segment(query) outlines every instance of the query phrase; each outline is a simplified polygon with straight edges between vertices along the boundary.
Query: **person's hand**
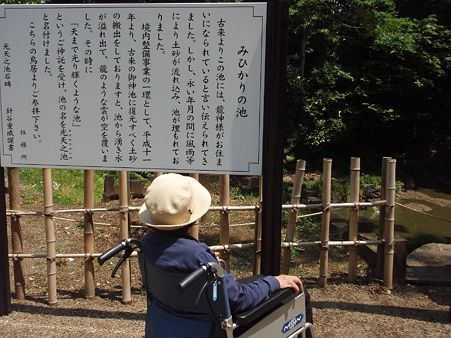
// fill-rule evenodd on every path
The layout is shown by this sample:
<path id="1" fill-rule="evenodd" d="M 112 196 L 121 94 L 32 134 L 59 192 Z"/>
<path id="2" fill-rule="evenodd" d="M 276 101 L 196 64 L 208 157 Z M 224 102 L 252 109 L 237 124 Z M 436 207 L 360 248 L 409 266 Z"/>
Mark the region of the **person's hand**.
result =
<path id="1" fill-rule="evenodd" d="M 283 288 L 292 288 L 296 295 L 303 291 L 303 286 L 302 282 L 298 277 L 289 275 L 282 275 L 276 276 L 275 277 L 279 282 L 281 290 Z"/>

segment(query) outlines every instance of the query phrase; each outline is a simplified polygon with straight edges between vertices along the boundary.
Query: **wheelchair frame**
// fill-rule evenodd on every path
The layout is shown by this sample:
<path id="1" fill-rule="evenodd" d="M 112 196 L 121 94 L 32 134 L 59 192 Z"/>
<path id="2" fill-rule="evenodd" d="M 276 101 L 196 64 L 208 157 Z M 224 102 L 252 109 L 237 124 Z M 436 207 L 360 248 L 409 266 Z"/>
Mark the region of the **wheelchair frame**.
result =
<path id="1" fill-rule="evenodd" d="M 305 294 L 294 295 L 290 289 L 282 289 L 274 293 L 271 297 L 252 309 L 232 316 L 223 279 L 226 270 L 217 262 L 208 262 L 189 274 L 171 273 L 165 281 L 165 287 L 168 280 L 172 282 L 174 274 L 179 295 L 183 299 L 185 292 L 190 292 L 196 296 L 194 303 L 196 308 L 203 294 L 209 303 L 207 309 L 214 313 L 216 320 L 227 338 L 247 338 L 276 337 L 285 338 L 304 337 L 309 329 L 313 338 L 313 325 L 306 321 Z M 135 250 L 139 252 L 141 248 L 141 242 L 136 239 L 130 238 L 122 241 L 103 253 L 98 259 L 100 265 L 120 252 L 125 251 L 113 270 L 112 278 L 120 266 L 131 254 Z M 148 295 L 148 299 L 154 298 L 149 291 L 153 288 L 148 285 L 149 274 L 145 271 L 147 263 L 143 262 L 144 266 L 141 271 Z M 171 309 L 175 317 L 184 316 Z M 212 303 L 219 299 L 213 312 Z M 200 290 L 189 290 L 197 285 Z M 169 297 L 163 302 L 157 302 L 163 306 Z M 158 271 L 158 275 L 161 279 L 162 272 Z M 151 271 L 148 266 L 146 271 Z"/>

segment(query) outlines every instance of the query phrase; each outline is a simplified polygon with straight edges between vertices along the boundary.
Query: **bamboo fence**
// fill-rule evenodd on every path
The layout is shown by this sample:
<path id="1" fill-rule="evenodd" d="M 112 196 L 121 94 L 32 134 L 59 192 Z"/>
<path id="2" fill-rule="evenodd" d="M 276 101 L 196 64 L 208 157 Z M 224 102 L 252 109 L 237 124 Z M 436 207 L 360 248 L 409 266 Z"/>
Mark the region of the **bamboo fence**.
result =
<path id="1" fill-rule="evenodd" d="M 8 170 L 9 196 L 9 205 L 12 210 L 16 210 L 20 208 L 19 179 L 19 173 L 17 168 L 11 168 Z M 18 258 L 13 260 L 14 281 L 16 298 L 19 300 L 25 300 L 25 278 L 23 272 L 24 271 L 22 258 Z M 10 219 L 11 230 L 12 254 L 23 254 L 23 249 L 22 235 L 20 217 L 12 215 Z"/>
<path id="2" fill-rule="evenodd" d="M 351 160 L 350 175 L 350 191 L 349 202 L 355 203 L 359 201 L 360 196 L 360 158 L 353 157 Z M 348 273 L 348 277 L 350 282 L 355 282 L 357 275 L 357 247 L 349 247 Z M 350 208 L 349 213 L 349 240 L 353 241 L 357 240 L 358 236 L 358 208 Z"/>
<path id="3" fill-rule="evenodd" d="M 119 201 L 120 229 L 120 240 L 123 240 L 129 238 L 129 208 L 128 201 L 129 197 L 128 182 L 128 175 L 126 171 L 119 171 Z M 130 262 L 127 258 L 121 266 L 122 286 L 122 302 L 127 303 L 131 302 L 131 279 Z"/>
<path id="4" fill-rule="evenodd" d="M 388 161 L 392 158 L 388 157 L 382 157 L 381 179 L 381 183 L 382 182 L 380 190 L 380 198 L 385 200 L 386 196 L 387 169 Z M 377 250 L 376 265 L 375 274 L 377 278 L 383 278 L 384 252 L 384 245 L 379 243 Z M 379 220 L 379 224 L 378 239 L 384 239 L 385 217 L 385 208 L 380 208 Z"/>
<path id="5" fill-rule="evenodd" d="M 305 173 L 306 163 L 304 160 L 298 160 L 296 164 L 291 201 L 294 205 L 299 203 L 301 198 L 301 192 Z M 286 234 L 284 242 L 293 242 L 295 236 L 297 220 L 298 210 L 293 208 L 290 212 L 288 221 Z M 288 274 L 289 272 L 291 261 L 291 247 L 287 246 L 282 248 L 281 265 L 281 273 Z"/>
<path id="6" fill-rule="evenodd" d="M 199 223 L 200 222 L 196 221 L 195 225 L 191 227 L 190 231 L 190 235 L 195 238 L 198 239 L 199 239 Z M 198 181 L 199 181 L 199 174 L 195 173 L 192 173 L 191 176 L 192 177 Z M 160 174 L 158 176 L 162 174 L 160 172 Z"/>
<path id="7" fill-rule="evenodd" d="M 329 239 L 330 214 L 331 194 L 331 185 L 332 163 L 332 159 L 324 159 L 323 162 L 322 189 L 322 205 L 324 206 L 323 211 L 321 215 L 321 232 L 320 236 L 321 240 L 320 261 L 319 286 L 323 287 L 327 286 L 328 270 Z"/>
<path id="8" fill-rule="evenodd" d="M 92 212 L 85 211 L 84 214 L 84 253 L 88 255 L 93 254 L 95 249 L 94 232 L 94 224 Z M 84 267 L 85 273 L 85 298 L 91 298 L 95 296 L 95 277 L 94 258 L 90 256 L 85 259 Z M 84 170 L 84 205 L 85 209 L 90 209 L 94 208 L 94 171 L 90 170 Z"/>
<path id="9" fill-rule="evenodd" d="M 52 182 L 51 169 L 45 168 L 47 169 L 43 169 L 44 200 L 44 208 L 47 249 L 47 264 L 48 286 L 48 299 L 49 305 L 53 305 L 57 303 L 57 299 L 56 276 L 57 272 L 56 265 L 56 243 L 55 230 L 53 216 L 53 205 Z"/>
<path id="10" fill-rule="evenodd" d="M 229 212 L 223 209 L 220 213 L 220 219 L 219 223 L 220 229 L 220 235 L 219 239 L 220 245 L 225 245 L 229 244 L 230 240 L 230 229 Z M 230 175 L 221 175 L 220 178 L 219 201 L 220 205 L 227 207 L 230 205 Z M 222 250 L 219 255 L 220 258 L 224 260 L 227 269 L 231 268 L 230 267 L 230 256 L 228 250 Z"/>
<path id="11" fill-rule="evenodd" d="M 384 286 L 389 289 L 393 289 L 393 273 L 394 251 L 394 215 L 396 187 L 395 171 L 396 165 L 396 159 L 387 159 L 386 176 L 386 200 L 385 213 L 384 236 L 385 241 L 384 254 Z"/>
<path id="12" fill-rule="evenodd" d="M 396 160 L 387 157 L 383 159 L 381 199 L 373 202 L 360 202 L 360 158 L 351 158 L 350 173 L 350 188 L 349 203 L 331 203 L 332 175 L 332 159 L 323 159 L 321 203 L 300 204 L 306 164 L 303 160 L 297 161 L 292 190 L 291 204 L 282 205 L 282 209 L 288 211 L 289 215 L 285 237 L 281 245 L 281 273 L 289 273 L 291 262 L 291 249 L 317 247 L 320 251 L 319 284 L 323 287 L 327 286 L 328 272 L 329 248 L 333 246 L 347 247 L 349 251 L 348 272 L 349 281 L 356 281 L 357 246 L 378 245 L 378 260 L 382 255 L 378 268 L 382 268 L 384 287 L 393 288 L 394 235 L 395 183 Z M 95 277 L 94 260 L 101 254 L 95 252 L 95 229 L 94 212 L 115 212 L 119 213 L 120 239 L 129 238 L 130 213 L 138 211 L 139 207 L 129 205 L 128 173 L 124 171 L 119 171 L 119 205 L 108 208 L 94 208 L 94 172 L 88 169 L 84 173 L 85 186 L 84 193 L 84 208 L 54 210 L 53 205 L 51 169 L 43 169 L 44 199 L 43 211 L 20 211 L 18 168 L 8 168 L 10 208 L 7 212 L 10 218 L 11 232 L 11 252 L 8 257 L 13 259 L 15 294 L 18 299 L 25 299 L 25 276 L 22 259 L 47 258 L 48 302 L 51 306 L 57 303 L 56 282 L 57 267 L 55 262 L 59 258 L 83 258 L 85 262 L 85 297 L 90 298 L 95 297 Z M 254 273 L 258 274 L 260 270 L 261 238 L 261 202 L 263 197 L 261 191 L 263 177 L 260 177 L 259 205 L 245 206 L 230 206 L 230 175 L 221 175 L 219 179 L 219 195 L 220 206 L 211 206 L 209 212 L 219 212 L 219 244 L 209 247 L 230 265 L 231 251 L 254 248 Z M 82 213 L 84 217 L 84 253 L 56 253 L 55 227 L 54 220 L 57 216 L 66 213 Z M 21 216 L 43 216 L 46 232 L 47 253 L 24 253 L 20 220 Z M 230 243 L 230 228 L 234 226 L 230 223 L 229 212 L 255 211 L 255 232 L 254 241 L 249 243 Z M 383 227 L 377 240 L 358 240 L 358 229 L 359 209 L 365 207 L 378 207 L 380 211 L 380 221 Z M 348 240 L 329 241 L 330 216 L 331 209 L 349 208 Z M 321 226 L 320 239 L 313 241 L 302 241 L 296 238 L 297 221 L 301 218 L 321 214 Z M 127 258 L 121 269 L 122 283 L 122 300 L 125 304 L 131 301 L 131 271 L 130 262 Z M 299 210 L 315 210 L 316 212 L 305 215 L 298 215 Z M 193 235 L 198 236 L 199 227 L 196 225 Z M 192 175 L 195 179 L 199 179 L 199 175 Z"/>

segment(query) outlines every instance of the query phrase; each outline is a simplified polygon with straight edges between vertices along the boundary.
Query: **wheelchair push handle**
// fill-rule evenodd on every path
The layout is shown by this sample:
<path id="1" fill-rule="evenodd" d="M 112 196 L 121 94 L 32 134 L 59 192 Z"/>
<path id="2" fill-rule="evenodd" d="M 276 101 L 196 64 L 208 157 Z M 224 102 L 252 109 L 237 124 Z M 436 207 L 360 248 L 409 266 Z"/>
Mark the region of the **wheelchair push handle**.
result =
<path id="1" fill-rule="evenodd" d="M 202 265 L 202 266 L 193 272 L 180 282 L 178 286 L 178 293 L 182 293 L 188 288 L 199 278 L 206 273 L 206 269 L 207 269 L 206 265 Z"/>
<path id="2" fill-rule="evenodd" d="M 200 265 L 202 266 L 196 270 L 189 275 L 183 280 L 179 283 L 178 288 L 179 293 L 182 293 L 194 283 L 198 279 L 206 273 L 208 279 L 213 280 L 218 280 L 223 278 L 225 274 L 223 269 L 219 262 L 210 262 L 209 263 Z"/>
<path id="3" fill-rule="evenodd" d="M 126 244 L 125 240 L 120 242 L 106 251 L 101 254 L 98 258 L 98 262 L 101 266 L 102 265 L 108 260 L 126 248 Z"/>
<path id="4" fill-rule="evenodd" d="M 108 260 L 123 250 L 126 250 L 122 256 L 117 263 L 112 272 L 111 276 L 113 279 L 115 275 L 120 266 L 130 257 L 134 250 L 141 250 L 141 242 L 138 240 L 133 238 L 129 238 L 122 241 L 106 251 L 99 256 L 98 259 L 99 264 L 102 265 Z"/>
<path id="5" fill-rule="evenodd" d="M 129 251 L 128 255 L 130 255 L 133 250 L 142 248 L 141 247 L 141 242 L 138 240 L 133 238 L 130 238 L 123 240 L 106 251 L 101 254 L 98 258 L 98 261 L 100 265 L 102 265 L 108 260 L 123 250 Z"/>

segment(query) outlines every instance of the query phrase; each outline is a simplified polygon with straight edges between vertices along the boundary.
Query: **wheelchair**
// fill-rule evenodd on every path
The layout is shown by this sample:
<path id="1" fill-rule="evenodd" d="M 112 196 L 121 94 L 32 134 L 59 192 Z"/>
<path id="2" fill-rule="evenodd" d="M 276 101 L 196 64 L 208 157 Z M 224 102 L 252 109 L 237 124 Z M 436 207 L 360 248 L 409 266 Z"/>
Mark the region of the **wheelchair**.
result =
<path id="1" fill-rule="evenodd" d="M 219 262 L 211 262 L 202 265 L 192 273 L 184 273 L 165 271 L 149 263 L 139 254 L 141 247 L 141 242 L 133 237 L 122 241 L 103 253 L 98 259 L 100 266 L 121 251 L 125 251 L 114 268 L 111 275 L 113 277 L 122 263 L 136 250 L 138 254 L 143 283 L 146 289 L 148 307 L 146 321 L 146 338 L 167 338 L 171 337 L 180 338 L 230 338 L 234 337 L 245 338 L 289 338 L 300 337 L 305 338 L 308 331 L 310 337 L 314 337 L 313 325 L 306 320 L 305 292 L 295 296 L 291 289 L 281 289 L 277 291 L 268 299 L 251 309 L 241 313 L 231 314 L 223 278 L 226 272 Z M 244 280 L 240 280 L 241 283 L 251 282 L 259 276 L 253 276 Z"/>

